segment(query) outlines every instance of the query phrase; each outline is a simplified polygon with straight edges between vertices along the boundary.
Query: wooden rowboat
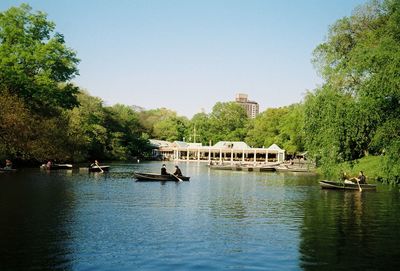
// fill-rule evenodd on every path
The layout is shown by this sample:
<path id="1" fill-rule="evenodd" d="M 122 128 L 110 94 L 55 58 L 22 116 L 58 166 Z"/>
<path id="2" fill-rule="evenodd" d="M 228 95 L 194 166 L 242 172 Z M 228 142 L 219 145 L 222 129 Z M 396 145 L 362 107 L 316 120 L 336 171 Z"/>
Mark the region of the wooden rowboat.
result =
<path id="1" fill-rule="evenodd" d="M 183 181 L 189 181 L 190 177 L 185 176 L 181 176 L 177 177 L 171 174 L 167 175 L 164 175 L 152 173 L 144 173 L 134 172 L 133 174 L 134 178 L 138 181 L 179 181 L 180 178 Z"/>
<path id="2" fill-rule="evenodd" d="M 72 170 L 73 167 L 72 164 L 52 164 L 49 169 L 46 164 L 44 164 L 40 166 L 41 169 L 50 170 L 54 170 L 67 169 Z"/>
<path id="3" fill-rule="evenodd" d="M 347 183 L 337 182 L 324 180 L 322 181 L 319 182 L 319 183 L 322 189 L 328 189 L 347 190 L 359 190 L 359 187 L 357 183 L 351 183 L 353 184 Z M 360 188 L 361 187 L 363 191 L 366 190 L 372 191 L 376 191 L 376 185 L 374 184 L 360 184 Z"/>

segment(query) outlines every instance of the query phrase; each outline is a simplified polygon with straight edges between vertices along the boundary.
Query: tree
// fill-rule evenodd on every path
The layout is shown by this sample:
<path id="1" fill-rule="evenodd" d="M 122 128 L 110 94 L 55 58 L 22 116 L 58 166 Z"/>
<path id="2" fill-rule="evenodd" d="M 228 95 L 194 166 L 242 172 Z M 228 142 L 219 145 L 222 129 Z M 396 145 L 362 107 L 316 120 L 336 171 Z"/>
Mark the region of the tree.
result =
<path id="1" fill-rule="evenodd" d="M 55 24 L 47 20 L 46 14 L 42 12 L 38 12 L 34 13 L 29 5 L 23 4 L 19 7 L 13 7 L 6 11 L 0 14 L 0 83 L 1 89 L 6 90 L 11 94 L 16 95 L 23 100 L 26 105 L 35 112 L 44 115 L 49 114 L 49 111 L 55 112 L 59 112 L 58 108 L 63 108 L 70 109 L 78 105 L 76 97 L 79 88 L 67 82 L 78 74 L 77 65 L 79 61 L 75 52 L 66 46 L 63 35 L 54 31 L 55 29 Z"/>
<path id="2" fill-rule="evenodd" d="M 400 26 L 400 1 L 372 1 L 358 8 L 351 17 L 346 17 L 339 20 L 331 27 L 326 41 L 318 46 L 314 53 L 314 62 L 325 80 L 324 86 L 318 90 L 316 95 L 320 97 L 324 96 L 323 92 L 334 97 L 342 97 L 339 101 L 346 99 L 351 106 L 351 109 L 344 109 L 339 105 L 328 108 L 340 108 L 340 112 L 346 112 L 345 123 L 353 125 L 342 126 L 334 125 L 328 127 L 332 130 L 332 134 L 336 133 L 341 136 L 340 142 L 328 140 L 325 149 L 336 148 L 341 160 L 347 161 L 367 155 L 371 152 L 375 154 L 385 154 L 386 165 L 383 167 L 385 178 L 393 182 L 400 181 L 400 167 L 392 165 L 398 165 L 400 161 L 399 145 L 400 139 L 399 125 L 400 109 Z M 316 114 L 308 110 L 305 118 L 318 126 L 326 121 Z M 309 142 L 316 142 L 321 135 L 315 133 L 309 135 Z M 340 123 L 340 114 L 336 114 L 336 118 L 330 118 L 334 124 Z M 312 108 L 313 99 L 309 98 L 309 108 Z M 317 112 L 325 114 L 322 109 Z M 328 137 L 332 139 L 337 137 Z"/>
<path id="3" fill-rule="evenodd" d="M 165 108 L 157 108 L 159 109 L 155 109 L 144 111 L 139 112 L 139 121 L 142 126 L 143 126 L 150 136 L 151 138 L 155 138 L 158 136 L 157 132 L 154 132 L 154 128 L 155 124 L 161 121 L 166 119 L 175 117 L 177 116 L 176 112 Z"/>
<path id="4" fill-rule="evenodd" d="M 299 104 L 294 104 L 286 107 L 276 108 L 270 108 L 258 115 L 250 124 L 246 139 L 249 144 L 256 147 L 260 147 L 264 146 L 267 147 L 275 143 L 285 149 L 289 153 L 294 154 L 297 152 L 304 150 L 304 112 L 303 105 Z"/>
<path id="5" fill-rule="evenodd" d="M 189 126 L 187 130 L 187 133 L 186 138 L 190 141 L 201 143 L 206 146 L 209 145 L 211 139 L 210 126 L 209 116 L 205 113 L 198 113 L 194 115 L 190 121 Z"/>
<path id="6" fill-rule="evenodd" d="M 75 108 L 65 112 L 69 121 L 67 130 L 69 145 L 69 150 L 74 161 L 81 161 L 90 158 L 102 159 L 105 158 L 105 148 L 107 140 L 107 130 L 105 127 L 105 114 L 103 106 L 103 101 L 99 98 L 91 96 L 87 93 L 82 91 L 78 95 L 79 107 L 75 107 Z"/>
<path id="7" fill-rule="evenodd" d="M 106 117 L 105 120 L 105 126 L 107 129 L 108 136 L 107 145 L 107 155 L 109 159 L 120 160 L 126 160 L 146 156 L 146 153 L 150 151 L 149 141 L 141 135 L 145 132 L 144 127 L 140 126 L 138 113 L 134 111 L 131 107 L 119 104 L 113 105 L 115 106 L 105 108 Z"/>
<path id="8" fill-rule="evenodd" d="M 187 118 L 178 116 L 169 116 L 166 118 L 161 120 L 154 124 L 153 133 L 154 134 L 156 138 L 163 140 L 171 141 L 175 141 L 177 140 L 182 141 L 186 134 L 186 130 L 188 125 L 188 121 Z"/>
<path id="9" fill-rule="evenodd" d="M 248 123 L 248 119 L 247 115 L 245 111 L 241 106 L 234 102 L 227 102 L 225 103 L 217 102 L 214 106 L 211 113 L 209 118 L 210 130 L 210 134 L 212 142 L 215 143 L 222 140 L 233 141 L 244 141 L 246 134 L 246 127 Z"/>
<path id="10" fill-rule="evenodd" d="M 44 119 L 36 115 L 32 115 L 30 111 L 25 105 L 23 101 L 18 97 L 5 91 L 0 96 L 0 157 L 16 158 L 24 160 L 43 160 L 51 158 L 61 160 L 69 159 L 67 139 L 65 131 L 66 121 L 64 118 L 48 118 Z"/>

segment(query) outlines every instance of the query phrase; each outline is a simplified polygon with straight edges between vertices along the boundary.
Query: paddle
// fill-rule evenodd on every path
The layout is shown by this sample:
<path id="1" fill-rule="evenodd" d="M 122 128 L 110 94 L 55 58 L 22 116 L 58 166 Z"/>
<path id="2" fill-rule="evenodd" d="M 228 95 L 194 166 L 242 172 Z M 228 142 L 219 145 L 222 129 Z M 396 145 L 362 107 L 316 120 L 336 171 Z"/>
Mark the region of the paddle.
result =
<path id="1" fill-rule="evenodd" d="M 100 169 L 101 173 L 105 173 L 104 172 L 100 166 L 99 165 L 97 161 L 95 163 L 98 168 Z"/>
<path id="2" fill-rule="evenodd" d="M 184 181 L 177 176 L 173 174 L 170 174 L 173 176 L 180 182 Z"/>
<path id="3" fill-rule="evenodd" d="M 359 179 L 357 179 L 357 183 L 359 188 L 359 191 L 362 192 L 362 189 L 359 183 Z"/>

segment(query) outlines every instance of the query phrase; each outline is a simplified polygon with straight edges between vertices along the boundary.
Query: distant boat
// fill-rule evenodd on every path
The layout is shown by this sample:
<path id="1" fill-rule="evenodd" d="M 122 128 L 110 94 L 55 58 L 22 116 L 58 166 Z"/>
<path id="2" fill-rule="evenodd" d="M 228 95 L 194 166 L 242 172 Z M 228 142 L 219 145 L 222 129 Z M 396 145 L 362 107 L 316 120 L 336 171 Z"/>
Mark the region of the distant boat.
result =
<path id="1" fill-rule="evenodd" d="M 312 171 L 308 168 L 304 167 L 293 166 L 283 165 L 278 165 L 280 166 L 275 166 L 275 170 L 278 172 L 310 172 Z"/>
<path id="2" fill-rule="evenodd" d="M 210 169 L 225 170 L 231 170 L 233 169 L 231 168 L 236 166 L 228 165 L 222 165 L 217 164 L 213 165 L 208 165 Z"/>
<path id="3" fill-rule="evenodd" d="M 146 173 L 134 172 L 133 175 L 136 180 L 137 178 L 137 181 L 179 181 L 180 178 L 183 181 L 189 181 L 190 177 L 184 176 L 179 176 L 177 177 L 171 174 L 167 175 L 164 175 L 152 173 Z"/>
<path id="4" fill-rule="evenodd" d="M 41 169 L 50 170 L 58 170 L 67 169 L 71 169 L 73 168 L 72 164 L 52 164 L 50 167 L 50 169 L 46 164 L 42 164 L 40 167 Z"/>
<path id="5" fill-rule="evenodd" d="M 319 183 L 322 189 L 327 189 L 346 190 L 359 190 L 359 187 L 357 183 L 346 183 L 323 180 L 324 181 L 320 181 Z M 363 190 L 368 190 L 375 191 L 376 189 L 376 185 L 374 184 L 360 184 L 360 186 L 362 189 Z"/>

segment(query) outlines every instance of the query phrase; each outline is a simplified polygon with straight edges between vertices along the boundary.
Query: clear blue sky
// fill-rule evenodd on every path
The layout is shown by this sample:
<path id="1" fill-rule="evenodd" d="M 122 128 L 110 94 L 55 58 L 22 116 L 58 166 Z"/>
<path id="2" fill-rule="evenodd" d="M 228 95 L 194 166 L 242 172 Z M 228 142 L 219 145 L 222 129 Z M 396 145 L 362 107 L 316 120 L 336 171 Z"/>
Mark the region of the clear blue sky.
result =
<path id="1" fill-rule="evenodd" d="M 48 18 L 56 23 L 58 32 L 64 34 L 68 46 L 76 50 L 81 61 L 79 65 L 80 75 L 73 81 L 93 95 L 100 97 L 109 105 L 117 103 L 142 106 L 147 109 L 163 107 L 175 110 L 178 114 L 190 117 L 203 109 L 208 113 L 216 102 L 233 100 L 236 93 L 247 93 L 249 98 L 258 102 L 262 110 L 271 107 L 278 107 L 301 101 L 306 90 L 314 89 L 321 81 L 311 63 L 312 50 L 326 37 L 329 25 L 344 16 L 349 16 L 354 8 L 367 1 L 362 0 L 218 0 L 60 0 L 0 0 L 0 11 L 24 3 L 30 4 L 34 10 L 40 10 L 48 13 Z"/>

